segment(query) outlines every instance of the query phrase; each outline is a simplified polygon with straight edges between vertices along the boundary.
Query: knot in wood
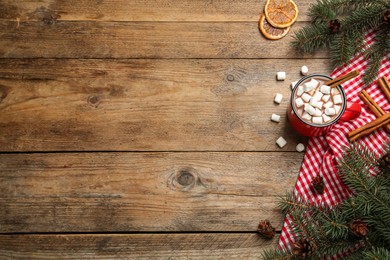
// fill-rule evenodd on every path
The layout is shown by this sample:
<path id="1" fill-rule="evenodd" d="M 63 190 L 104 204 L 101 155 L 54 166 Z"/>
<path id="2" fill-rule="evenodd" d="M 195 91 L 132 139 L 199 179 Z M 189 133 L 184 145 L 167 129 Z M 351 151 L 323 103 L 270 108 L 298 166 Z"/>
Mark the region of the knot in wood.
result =
<path id="1" fill-rule="evenodd" d="M 204 186 L 200 177 L 198 173 L 195 168 L 189 167 L 182 167 L 184 168 L 175 169 L 169 177 L 167 181 L 168 187 L 173 190 L 178 191 L 184 192 L 188 192 L 194 189 L 199 188 L 197 189 L 204 187 Z"/>
<path id="2" fill-rule="evenodd" d="M 235 79 L 233 75 L 229 74 L 228 76 L 227 74 L 227 80 L 230 81 L 234 81 L 234 79 Z"/>
<path id="3" fill-rule="evenodd" d="M 51 25 L 55 23 L 56 21 L 53 17 L 49 16 L 50 17 L 45 17 L 41 20 L 47 25 Z"/>
<path id="4" fill-rule="evenodd" d="M 89 96 L 88 99 L 88 103 L 96 107 L 99 103 L 100 101 L 100 100 L 99 96 L 95 95 L 91 95 L 93 96 Z"/>
<path id="5" fill-rule="evenodd" d="M 6 98 L 6 95 L 7 97 L 9 91 L 7 87 L 2 85 L 0 85 L 0 101 L 1 101 Z"/>
<path id="6" fill-rule="evenodd" d="M 195 179 L 195 177 L 192 173 L 187 170 L 181 170 L 179 173 L 178 178 L 177 176 L 177 181 L 180 185 L 184 186 L 188 186 L 194 183 Z"/>

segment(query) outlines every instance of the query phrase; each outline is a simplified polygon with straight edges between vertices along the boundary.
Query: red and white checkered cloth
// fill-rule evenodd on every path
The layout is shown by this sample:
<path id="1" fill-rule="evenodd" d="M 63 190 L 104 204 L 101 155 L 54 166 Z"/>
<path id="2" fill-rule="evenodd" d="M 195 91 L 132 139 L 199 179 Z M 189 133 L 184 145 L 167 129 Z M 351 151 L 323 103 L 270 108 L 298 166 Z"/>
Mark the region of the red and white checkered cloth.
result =
<path id="1" fill-rule="evenodd" d="M 326 136 L 310 138 L 294 191 L 295 195 L 306 201 L 314 202 L 331 206 L 338 204 L 349 196 L 348 190 L 341 180 L 335 167 L 336 160 L 342 157 L 343 148 L 349 145 L 347 133 L 375 119 L 374 115 L 364 104 L 360 99 L 358 95 L 364 86 L 360 75 L 342 85 L 346 93 L 348 102 L 359 102 L 362 106 L 362 114 L 358 118 L 348 122 L 338 122 Z M 375 132 L 356 141 L 379 155 L 384 143 L 387 141 L 387 134 L 382 128 Z M 332 72 L 331 77 L 337 77 L 357 69 L 363 74 L 367 65 L 367 61 L 360 55 L 352 60 L 347 66 L 337 68 Z M 376 81 L 365 88 L 368 93 L 378 104 L 385 111 L 390 111 L 390 104 L 378 86 Z M 283 250 L 291 249 L 294 239 L 290 229 L 290 219 L 288 215 L 285 220 L 279 242 L 279 247 Z M 318 175 L 323 176 L 325 186 L 323 195 L 317 194 L 311 190 L 311 180 Z M 377 79 L 384 76 L 390 79 L 390 55 L 387 55 L 383 60 Z M 368 44 L 373 43 L 373 34 L 368 34 L 366 39 Z"/>

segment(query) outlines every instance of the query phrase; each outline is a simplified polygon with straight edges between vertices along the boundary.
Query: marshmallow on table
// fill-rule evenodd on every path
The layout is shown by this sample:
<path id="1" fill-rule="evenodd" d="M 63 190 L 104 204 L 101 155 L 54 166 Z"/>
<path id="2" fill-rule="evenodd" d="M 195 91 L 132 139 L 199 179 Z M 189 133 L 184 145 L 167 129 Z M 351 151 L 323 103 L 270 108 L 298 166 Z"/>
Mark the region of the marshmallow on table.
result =
<path id="1" fill-rule="evenodd" d="M 312 97 L 312 96 L 306 93 L 305 93 L 301 96 L 302 98 L 305 102 L 309 102 Z"/>
<path id="2" fill-rule="evenodd" d="M 338 95 L 333 96 L 333 103 L 336 104 L 341 104 L 342 102 L 342 97 L 340 94 Z"/>
<path id="3" fill-rule="evenodd" d="M 275 95 L 274 102 L 280 104 L 282 100 L 283 96 L 281 93 L 278 93 Z"/>
<path id="4" fill-rule="evenodd" d="M 308 67 L 304 65 L 304 66 L 301 67 L 301 74 L 305 76 L 306 75 L 307 75 L 309 71 Z"/>
<path id="5" fill-rule="evenodd" d="M 323 94 L 328 95 L 331 93 L 331 89 L 330 87 L 326 85 L 322 85 L 320 88 L 320 90 Z"/>
<path id="6" fill-rule="evenodd" d="M 296 147 L 296 151 L 301 152 L 303 152 L 305 150 L 305 146 L 301 143 L 298 143 Z"/>
<path id="7" fill-rule="evenodd" d="M 272 114 L 271 117 L 271 121 L 278 122 L 280 122 L 280 115 L 274 114 Z"/>
<path id="8" fill-rule="evenodd" d="M 298 98 L 295 100 L 295 104 L 297 108 L 299 108 L 303 106 L 304 104 L 304 100 L 303 102 L 302 98 Z"/>
<path id="9" fill-rule="evenodd" d="M 287 142 L 283 137 L 279 137 L 276 142 L 277 145 L 281 148 L 283 148 L 287 143 Z"/>
<path id="10" fill-rule="evenodd" d="M 286 79 L 286 72 L 277 72 L 277 79 L 278 81 L 282 81 Z"/>
<path id="11" fill-rule="evenodd" d="M 314 117 L 312 118 L 312 122 L 315 124 L 322 124 L 323 120 L 322 122 L 323 119 L 322 116 L 317 116 L 319 117 Z"/>

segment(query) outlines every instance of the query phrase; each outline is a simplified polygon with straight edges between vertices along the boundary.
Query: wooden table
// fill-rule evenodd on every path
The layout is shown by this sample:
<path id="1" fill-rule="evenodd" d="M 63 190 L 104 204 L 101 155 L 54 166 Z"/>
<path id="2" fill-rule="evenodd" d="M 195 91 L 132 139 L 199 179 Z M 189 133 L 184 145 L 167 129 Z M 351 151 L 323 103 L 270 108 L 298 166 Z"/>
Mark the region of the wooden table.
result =
<path id="1" fill-rule="evenodd" d="M 292 190 L 304 155 L 295 151 L 296 144 L 307 140 L 297 135 L 288 124 L 285 115 L 290 92 L 290 83 L 300 77 L 299 69 L 306 64 L 312 72 L 330 73 L 331 68 L 325 52 L 308 55 L 297 54 L 290 46 L 293 32 L 308 23 L 307 9 L 314 0 L 295 0 L 301 12 L 288 37 L 278 41 L 267 41 L 259 32 L 257 23 L 265 1 L 251 0 L 238 1 L 218 0 L 71 0 L 67 1 L 45 0 L 1 0 L 0 8 L 0 259 L 80 258 L 193 259 L 258 259 L 263 249 L 276 246 L 284 218 L 275 204 L 277 197 Z M 255 232 L 259 221 L 268 218 L 279 232 L 273 240 L 264 240 Z M 285 137 L 289 144 L 281 150 L 274 142 L 279 136 Z M 287 71 L 287 81 L 275 81 L 276 71 Z M 279 106 L 272 101 L 278 91 L 285 96 Z M 271 113 L 281 114 L 281 123 L 270 122 Z"/>

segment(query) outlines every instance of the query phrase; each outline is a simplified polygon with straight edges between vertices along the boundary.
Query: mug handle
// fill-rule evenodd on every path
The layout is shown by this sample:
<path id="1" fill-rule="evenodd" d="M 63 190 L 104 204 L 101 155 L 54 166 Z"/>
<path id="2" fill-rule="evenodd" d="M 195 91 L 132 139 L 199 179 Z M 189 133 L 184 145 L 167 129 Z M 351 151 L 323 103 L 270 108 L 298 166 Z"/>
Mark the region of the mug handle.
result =
<path id="1" fill-rule="evenodd" d="M 349 121 L 354 119 L 360 116 L 361 112 L 361 105 L 358 103 L 353 103 L 347 102 L 347 106 L 343 114 L 340 118 L 339 120 L 342 121 Z"/>

